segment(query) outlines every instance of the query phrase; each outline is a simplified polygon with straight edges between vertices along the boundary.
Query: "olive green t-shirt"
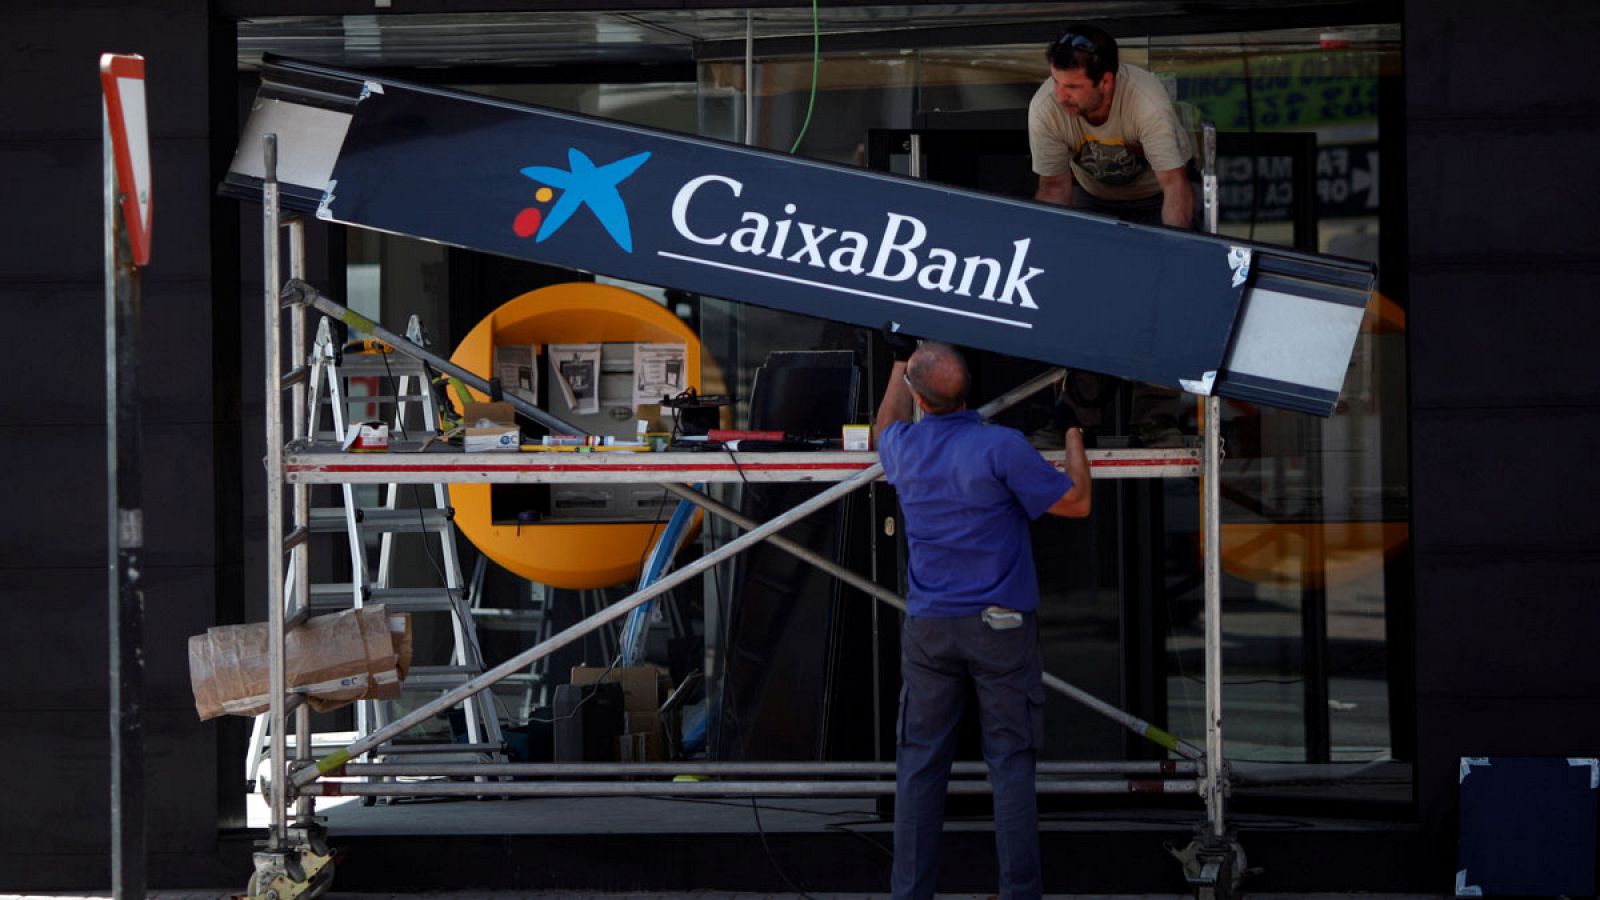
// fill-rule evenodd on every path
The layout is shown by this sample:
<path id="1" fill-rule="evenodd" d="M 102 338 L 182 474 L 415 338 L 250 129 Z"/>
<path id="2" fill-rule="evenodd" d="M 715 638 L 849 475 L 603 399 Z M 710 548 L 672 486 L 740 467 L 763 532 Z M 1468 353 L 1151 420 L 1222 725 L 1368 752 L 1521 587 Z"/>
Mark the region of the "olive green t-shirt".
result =
<path id="1" fill-rule="evenodd" d="M 1071 172 L 1077 184 L 1097 198 L 1114 201 L 1140 200 L 1162 192 L 1155 173 L 1184 167 L 1192 156 L 1190 140 L 1164 87 L 1153 74 L 1137 66 L 1122 63 L 1118 68 L 1110 111 L 1105 124 L 1091 125 L 1083 117 L 1068 115 L 1054 99 L 1053 81 L 1047 78 L 1029 103 L 1029 133 L 1033 171 L 1038 175 L 1057 176 Z"/>

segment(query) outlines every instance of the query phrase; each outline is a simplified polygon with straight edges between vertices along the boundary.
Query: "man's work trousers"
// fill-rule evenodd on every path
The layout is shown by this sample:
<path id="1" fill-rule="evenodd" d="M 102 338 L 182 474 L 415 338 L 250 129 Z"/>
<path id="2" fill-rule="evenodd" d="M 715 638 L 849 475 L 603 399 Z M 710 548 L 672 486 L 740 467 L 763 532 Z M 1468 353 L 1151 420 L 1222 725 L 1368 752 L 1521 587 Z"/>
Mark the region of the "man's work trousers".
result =
<path id="1" fill-rule="evenodd" d="M 969 678 L 976 688 L 982 733 L 982 748 L 994 790 L 994 820 L 1002 899 L 1038 898 L 1042 892 L 1035 784 L 1036 754 L 1042 739 L 1043 692 L 1036 616 L 1028 612 L 1021 627 L 1003 631 L 992 630 L 976 615 L 955 618 L 907 617 L 902 633 L 902 685 L 897 741 L 897 784 L 892 889 L 894 898 L 930 898 L 935 894 L 947 785 Z"/>

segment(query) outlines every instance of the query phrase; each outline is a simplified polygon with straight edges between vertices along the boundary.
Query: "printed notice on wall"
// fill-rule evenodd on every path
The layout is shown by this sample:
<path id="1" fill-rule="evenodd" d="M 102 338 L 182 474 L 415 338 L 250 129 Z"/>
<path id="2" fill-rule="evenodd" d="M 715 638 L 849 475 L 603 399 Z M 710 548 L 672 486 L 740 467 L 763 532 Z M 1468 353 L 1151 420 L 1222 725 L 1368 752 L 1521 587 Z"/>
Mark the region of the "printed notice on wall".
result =
<path id="1" fill-rule="evenodd" d="M 672 397 L 684 391 L 686 387 L 686 346 L 680 343 L 635 343 L 633 360 L 634 406 L 661 403 L 663 396 Z"/>
<path id="2" fill-rule="evenodd" d="M 501 382 L 504 392 L 536 405 L 538 384 L 537 361 L 538 345 L 499 345 L 494 347 L 494 372 Z"/>
<path id="3" fill-rule="evenodd" d="M 593 414 L 599 412 L 599 382 L 601 371 L 601 346 L 597 344 L 550 344 L 547 353 L 552 387 L 559 390 L 571 411 L 581 414 Z"/>

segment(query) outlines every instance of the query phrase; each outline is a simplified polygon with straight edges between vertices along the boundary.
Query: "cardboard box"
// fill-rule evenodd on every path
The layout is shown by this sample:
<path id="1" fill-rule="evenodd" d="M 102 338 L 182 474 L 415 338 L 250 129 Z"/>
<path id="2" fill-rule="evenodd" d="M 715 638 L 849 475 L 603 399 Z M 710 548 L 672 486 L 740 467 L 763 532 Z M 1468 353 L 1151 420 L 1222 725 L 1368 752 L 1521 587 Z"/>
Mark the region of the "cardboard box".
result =
<path id="1" fill-rule="evenodd" d="M 388 425 L 380 421 L 367 421 L 349 425 L 342 449 L 348 452 L 383 452 L 389 450 L 390 434 Z"/>
<path id="2" fill-rule="evenodd" d="M 625 712 L 630 713 L 656 713 L 670 692 L 670 678 L 666 671 L 652 665 L 629 667 L 577 666 L 571 670 L 570 683 L 577 685 L 590 684 L 602 680 L 620 682 L 623 690 Z"/>
<path id="3" fill-rule="evenodd" d="M 335 709 L 360 699 L 396 698 L 411 661 L 410 616 L 389 613 L 382 604 L 311 618 L 286 634 L 286 681 L 291 691 L 306 694 L 309 705 L 318 712 Z M 213 628 L 188 640 L 191 683 L 199 717 L 204 720 L 227 714 L 255 715 L 270 708 L 268 630 L 266 622 Z"/>
<path id="4" fill-rule="evenodd" d="M 666 671 L 656 666 L 645 665 L 632 667 L 574 667 L 571 672 L 571 683 L 575 685 L 591 684 L 600 680 L 620 682 L 623 693 L 624 710 L 622 735 L 617 740 L 617 759 L 621 761 L 663 761 L 673 758 L 671 749 L 676 743 L 669 740 L 667 729 L 676 727 L 677 715 L 663 717 L 659 710 L 671 692 L 670 677 Z"/>
<path id="5" fill-rule="evenodd" d="M 661 714 L 655 711 L 645 712 L 638 712 L 624 711 L 624 733 L 643 733 L 654 734 L 661 730 L 663 722 Z"/>
<path id="6" fill-rule="evenodd" d="M 469 402 L 464 404 L 463 421 L 465 425 L 464 452 L 499 451 L 518 451 L 521 443 L 521 433 L 515 419 L 515 408 L 509 401 L 483 403 Z"/>
<path id="7" fill-rule="evenodd" d="M 846 451 L 870 451 L 871 433 L 871 426 L 863 425 L 843 425 L 841 448 Z"/>

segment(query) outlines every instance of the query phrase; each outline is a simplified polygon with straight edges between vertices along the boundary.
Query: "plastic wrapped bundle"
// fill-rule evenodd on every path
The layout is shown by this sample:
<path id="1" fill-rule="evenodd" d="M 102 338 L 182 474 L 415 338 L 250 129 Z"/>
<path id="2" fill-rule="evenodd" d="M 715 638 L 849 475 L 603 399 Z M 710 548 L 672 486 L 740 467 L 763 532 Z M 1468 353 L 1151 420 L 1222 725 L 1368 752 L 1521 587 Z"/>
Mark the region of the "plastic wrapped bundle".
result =
<path id="1" fill-rule="evenodd" d="M 402 681 L 411 663 L 411 639 L 409 617 L 405 614 L 391 614 L 380 604 L 309 619 L 286 634 L 286 682 L 290 692 L 304 694 L 312 708 L 322 713 L 362 699 L 393 699 L 399 697 Z M 269 709 L 269 671 L 268 628 L 267 623 L 215 627 L 188 640 L 191 681 L 201 721 L 227 714 L 256 715 Z"/>

